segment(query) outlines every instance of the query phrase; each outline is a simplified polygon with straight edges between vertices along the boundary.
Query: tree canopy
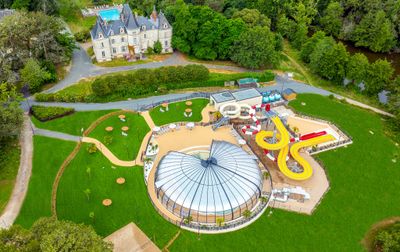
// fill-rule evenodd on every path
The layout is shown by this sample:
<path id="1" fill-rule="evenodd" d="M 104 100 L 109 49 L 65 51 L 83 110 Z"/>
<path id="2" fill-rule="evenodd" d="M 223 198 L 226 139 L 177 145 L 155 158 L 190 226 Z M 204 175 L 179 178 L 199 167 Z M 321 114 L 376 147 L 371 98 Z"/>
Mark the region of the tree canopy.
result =
<path id="1" fill-rule="evenodd" d="M 280 56 L 280 52 L 275 49 L 281 47 L 275 43 L 277 42 L 275 35 L 266 27 L 257 26 L 246 30 L 234 44 L 232 48 L 232 55 L 231 59 L 235 62 L 242 66 L 253 69 L 267 66 L 271 65 L 275 65 L 279 62 Z"/>
<path id="2" fill-rule="evenodd" d="M 68 221 L 59 221 L 53 218 L 42 218 L 35 222 L 30 231 L 18 226 L 13 225 L 10 229 L 0 231 L 0 250 L 3 251 L 112 251 L 112 247 L 111 244 L 104 242 L 101 237 L 97 235 L 92 227 L 82 224 L 78 224 Z"/>
<path id="3" fill-rule="evenodd" d="M 5 83 L 0 83 L 0 141 L 1 141 L 9 137 L 18 135 L 20 131 L 22 125 L 23 119 L 22 111 L 20 107 L 20 103 L 21 97 L 16 91 L 15 86 L 8 85 Z"/>

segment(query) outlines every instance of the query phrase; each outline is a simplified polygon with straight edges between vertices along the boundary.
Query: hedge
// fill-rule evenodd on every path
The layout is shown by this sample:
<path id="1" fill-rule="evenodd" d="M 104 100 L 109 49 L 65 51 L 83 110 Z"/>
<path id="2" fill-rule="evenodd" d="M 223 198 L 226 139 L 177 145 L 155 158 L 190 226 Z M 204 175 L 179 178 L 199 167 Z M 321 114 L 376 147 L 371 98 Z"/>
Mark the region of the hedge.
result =
<path id="1" fill-rule="evenodd" d="M 158 90 L 160 86 L 170 83 L 175 83 L 175 87 L 179 89 L 179 83 L 183 83 L 195 81 L 206 81 L 209 77 L 209 72 L 207 68 L 201 65 L 188 65 L 186 66 L 179 66 L 175 67 L 173 66 L 157 68 L 158 69 L 140 69 L 132 73 L 124 75 L 108 76 L 96 79 L 92 84 L 92 90 L 95 95 L 101 97 L 116 93 L 124 95 L 128 94 L 132 96 L 139 96 L 152 93 Z"/>
<path id="2" fill-rule="evenodd" d="M 72 108 L 56 107 L 48 107 L 35 105 L 31 107 L 30 111 L 32 115 L 40 121 L 44 122 L 47 121 L 69 115 L 75 112 L 76 111 Z"/>
<path id="3" fill-rule="evenodd" d="M 176 67 L 172 66 L 153 69 L 141 69 L 126 73 L 98 77 L 91 83 L 86 83 L 91 86 L 90 93 L 85 92 L 60 92 L 53 94 L 36 94 L 35 99 L 40 102 L 100 102 L 120 100 L 127 98 L 136 98 L 165 93 L 169 90 L 183 89 L 188 88 L 224 86 L 225 81 L 230 81 L 250 77 L 256 78 L 261 82 L 273 81 L 275 74 L 269 71 L 261 72 L 254 72 L 250 73 L 246 72 L 233 74 L 220 74 L 214 73 L 210 74 L 207 68 L 201 65 L 188 65 Z"/>

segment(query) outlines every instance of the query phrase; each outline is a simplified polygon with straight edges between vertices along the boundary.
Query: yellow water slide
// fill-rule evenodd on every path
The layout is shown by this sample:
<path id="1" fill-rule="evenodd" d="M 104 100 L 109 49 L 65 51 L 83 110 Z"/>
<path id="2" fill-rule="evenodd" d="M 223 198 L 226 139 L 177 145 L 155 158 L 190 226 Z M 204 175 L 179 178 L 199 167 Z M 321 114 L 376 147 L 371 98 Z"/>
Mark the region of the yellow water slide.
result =
<path id="1" fill-rule="evenodd" d="M 299 153 L 300 149 L 307 147 L 312 146 L 331 141 L 336 139 L 331 135 L 324 135 L 320 136 L 307 140 L 298 142 L 292 145 L 290 149 L 290 153 L 293 159 L 298 162 L 299 165 L 303 167 L 303 172 L 299 173 L 295 173 L 288 168 L 286 161 L 286 157 L 288 153 L 289 147 L 288 145 L 283 148 L 280 152 L 278 158 L 278 166 L 282 173 L 289 178 L 295 180 L 305 180 L 311 177 L 313 173 L 312 167 Z"/>
<path id="2" fill-rule="evenodd" d="M 276 116 L 271 118 L 271 120 L 275 125 L 277 129 L 278 133 L 276 137 L 278 140 L 278 142 L 272 144 L 265 141 L 265 138 L 269 138 L 273 137 L 274 132 L 270 131 L 261 131 L 256 135 L 255 140 L 256 142 L 261 148 L 269 150 L 279 150 L 289 144 L 290 138 L 289 134 L 286 129 L 285 127 L 279 118 L 279 117 Z"/>

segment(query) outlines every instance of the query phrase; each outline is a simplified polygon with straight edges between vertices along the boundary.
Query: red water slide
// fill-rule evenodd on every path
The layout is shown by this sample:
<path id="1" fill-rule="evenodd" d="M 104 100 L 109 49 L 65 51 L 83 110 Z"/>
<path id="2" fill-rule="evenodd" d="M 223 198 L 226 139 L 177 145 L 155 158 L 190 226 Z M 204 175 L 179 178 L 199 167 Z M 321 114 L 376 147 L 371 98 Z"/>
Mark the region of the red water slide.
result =
<path id="1" fill-rule="evenodd" d="M 315 132 L 304 135 L 299 138 L 299 140 L 303 140 L 301 141 L 311 139 L 316 137 L 326 135 L 327 133 L 326 131 L 322 131 L 320 132 Z"/>

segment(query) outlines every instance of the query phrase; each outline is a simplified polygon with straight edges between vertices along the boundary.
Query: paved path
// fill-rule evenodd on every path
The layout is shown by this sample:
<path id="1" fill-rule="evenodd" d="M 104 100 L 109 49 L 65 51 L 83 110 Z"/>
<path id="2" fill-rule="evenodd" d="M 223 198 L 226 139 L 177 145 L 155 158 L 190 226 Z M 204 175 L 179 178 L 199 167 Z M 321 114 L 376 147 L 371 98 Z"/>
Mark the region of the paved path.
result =
<path id="1" fill-rule="evenodd" d="M 37 135 L 53 138 L 61 139 L 61 140 L 78 142 L 81 141 L 81 137 L 68 134 L 60 132 L 43 129 L 38 128 L 34 127 L 34 134 Z"/>
<path id="2" fill-rule="evenodd" d="M 194 92 L 189 92 L 187 93 L 179 93 L 163 95 L 131 100 L 105 103 L 60 103 L 56 102 L 44 103 L 36 102 L 32 101 L 31 103 L 35 105 L 52 106 L 72 107 L 79 111 L 103 110 L 116 109 L 122 109 L 139 110 L 140 107 L 144 106 L 148 106 L 158 102 L 173 99 L 184 99 L 190 97 Z M 276 84 L 265 87 L 259 88 L 259 91 L 266 91 L 277 90 L 281 91 L 287 88 L 290 88 L 294 90 L 298 93 L 311 93 L 325 96 L 332 95 L 339 99 L 344 99 L 350 104 L 371 110 L 377 113 L 388 116 L 394 116 L 387 112 L 362 103 L 356 101 L 349 98 L 344 98 L 344 97 L 318 87 L 309 85 L 293 80 L 289 80 L 277 75 L 275 79 Z M 27 107 L 26 105 L 22 107 Z"/>
<path id="3" fill-rule="evenodd" d="M 20 137 L 21 155 L 20 159 L 20 163 L 18 173 L 12 194 L 5 209 L 0 217 L 0 228 L 9 228 L 13 223 L 17 217 L 19 213 L 26 195 L 32 170 L 33 143 L 33 137 L 31 125 L 30 127 L 31 122 L 28 115 L 24 115 L 24 121 L 23 126 Z"/>
<path id="4" fill-rule="evenodd" d="M 72 85 L 78 82 L 81 78 L 87 78 L 107 74 L 126 71 L 138 69 L 149 68 L 156 68 L 164 66 L 184 65 L 191 64 L 201 64 L 209 68 L 242 72 L 251 70 L 249 70 L 241 67 L 218 65 L 197 63 L 188 61 L 183 57 L 181 53 L 175 52 L 169 57 L 165 60 L 160 62 L 153 62 L 141 64 L 124 66 L 116 67 L 102 67 L 94 65 L 84 49 L 78 43 L 78 49 L 74 50 L 73 54 L 72 65 L 70 71 L 64 79 L 51 88 L 47 90 L 43 91 L 43 93 L 53 93 Z"/>

